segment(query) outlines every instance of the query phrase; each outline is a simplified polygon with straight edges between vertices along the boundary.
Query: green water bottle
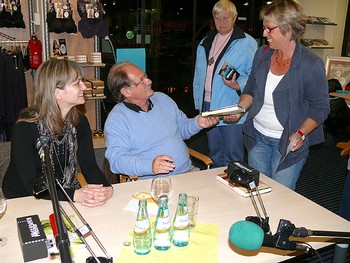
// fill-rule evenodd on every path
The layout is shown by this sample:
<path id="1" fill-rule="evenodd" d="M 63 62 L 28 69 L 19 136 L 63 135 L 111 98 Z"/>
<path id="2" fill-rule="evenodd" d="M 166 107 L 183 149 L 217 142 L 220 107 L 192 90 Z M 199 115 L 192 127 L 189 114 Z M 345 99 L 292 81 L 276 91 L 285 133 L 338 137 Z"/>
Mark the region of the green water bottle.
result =
<path id="1" fill-rule="evenodd" d="M 179 196 L 178 204 L 173 222 L 172 235 L 172 239 L 173 245 L 177 246 L 178 247 L 183 247 L 188 245 L 190 237 L 190 222 L 188 212 L 188 208 L 186 203 L 187 199 L 187 194 L 183 193 L 180 193 Z"/>
<path id="2" fill-rule="evenodd" d="M 155 249 L 162 251 L 165 251 L 169 249 L 171 245 L 171 225 L 169 212 L 168 205 L 168 199 L 167 195 L 163 195 L 159 197 L 159 206 L 155 224 L 154 231 L 154 239 L 153 241 Z"/>
<path id="3" fill-rule="evenodd" d="M 134 252 L 139 255 L 145 255 L 149 253 L 152 245 L 152 239 L 150 225 L 149 217 L 147 211 L 147 203 L 146 199 L 141 199 L 139 202 L 139 208 L 136 220 L 136 222 L 133 235 L 133 240 Z"/>

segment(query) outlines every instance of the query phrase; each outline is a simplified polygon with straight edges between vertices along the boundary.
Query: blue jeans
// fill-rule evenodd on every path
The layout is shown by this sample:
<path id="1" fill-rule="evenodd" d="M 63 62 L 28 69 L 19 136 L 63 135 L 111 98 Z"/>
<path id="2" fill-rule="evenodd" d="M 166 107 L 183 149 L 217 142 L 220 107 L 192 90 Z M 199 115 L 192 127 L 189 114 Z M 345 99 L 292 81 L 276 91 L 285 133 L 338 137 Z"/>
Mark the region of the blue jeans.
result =
<path id="1" fill-rule="evenodd" d="M 299 161 L 293 165 L 285 169 L 276 172 L 277 168 L 282 157 L 278 147 L 279 145 L 279 139 L 268 137 L 256 131 L 256 135 L 257 143 L 248 153 L 248 161 L 249 165 L 262 173 L 267 176 L 287 187 L 295 191 L 296 184 L 306 160 L 306 158 Z"/>
<path id="2" fill-rule="evenodd" d="M 349 170 L 346 178 L 343 190 L 342 198 L 341 198 L 339 210 L 338 214 L 342 217 L 348 220 L 350 220 L 350 170 Z"/>
<path id="3" fill-rule="evenodd" d="M 244 155 L 243 132 L 243 124 L 237 125 L 231 125 L 217 126 L 212 128 L 208 130 L 207 135 L 208 140 L 209 156 L 213 162 L 212 168 L 227 166 L 228 162 L 239 161 L 243 161 Z M 209 110 L 210 103 L 204 101 L 204 110 Z"/>

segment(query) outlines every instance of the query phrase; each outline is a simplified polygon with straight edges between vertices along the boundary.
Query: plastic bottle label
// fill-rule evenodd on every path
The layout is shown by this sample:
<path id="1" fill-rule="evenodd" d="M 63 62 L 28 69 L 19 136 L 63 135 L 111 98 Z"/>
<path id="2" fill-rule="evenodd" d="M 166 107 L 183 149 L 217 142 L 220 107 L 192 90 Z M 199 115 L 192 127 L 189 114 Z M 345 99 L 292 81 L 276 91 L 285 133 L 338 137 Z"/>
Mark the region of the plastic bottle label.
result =
<path id="1" fill-rule="evenodd" d="M 156 232 L 165 232 L 169 230 L 171 226 L 169 217 L 165 217 L 167 218 L 158 218 L 157 224 L 155 228 L 156 228 Z"/>
<path id="2" fill-rule="evenodd" d="M 176 215 L 175 222 L 174 220 L 174 225 L 173 225 L 175 229 L 185 229 L 189 227 L 189 223 L 190 223 L 188 214 L 184 214 L 186 215 Z"/>
<path id="3" fill-rule="evenodd" d="M 140 221 L 136 221 L 135 227 L 134 229 L 134 233 L 138 234 L 142 234 L 148 231 L 150 227 L 150 223 L 148 219 L 147 219 Z"/>

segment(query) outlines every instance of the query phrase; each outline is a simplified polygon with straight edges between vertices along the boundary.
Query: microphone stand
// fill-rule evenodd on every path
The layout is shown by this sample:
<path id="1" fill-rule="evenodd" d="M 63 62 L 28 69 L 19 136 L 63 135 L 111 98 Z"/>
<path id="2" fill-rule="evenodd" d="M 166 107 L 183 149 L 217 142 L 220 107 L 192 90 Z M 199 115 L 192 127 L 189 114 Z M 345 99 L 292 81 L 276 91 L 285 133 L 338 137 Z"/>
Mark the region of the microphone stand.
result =
<path id="1" fill-rule="evenodd" d="M 241 162 L 232 162 L 234 163 L 229 162 L 228 164 L 227 173 L 231 182 L 235 184 L 238 184 L 247 189 L 254 208 L 256 212 L 257 216 L 250 216 L 246 217 L 246 221 L 250 221 L 258 225 L 263 229 L 266 234 L 271 234 L 269 223 L 269 219 L 258 187 L 259 181 L 260 172 L 246 165 Z M 261 214 L 258 204 L 259 203 L 262 212 Z M 255 195 L 257 196 L 258 202 L 255 199 Z"/>
<path id="2" fill-rule="evenodd" d="M 46 175 L 47 181 L 40 180 L 33 191 L 35 195 L 37 195 L 49 189 L 49 191 L 54 208 L 54 215 L 58 233 L 56 237 L 56 245 L 59 250 L 61 258 L 61 262 L 67 263 L 71 263 L 72 261 L 69 248 L 69 238 L 62 217 L 62 213 L 73 229 L 86 246 L 92 257 L 87 258 L 86 263 L 112 263 L 113 259 L 108 253 L 90 226 L 76 207 L 74 203 L 58 180 L 53 178 L 52 167 L 50 161 L 48 150 L 49 136 L 41 136 L 37 142 L 37 147 L 41 161 L 42 160 L 44 169 L 49 176 Z M 79 228 L 73 223 L 63 208 L 59 203 L 55 181 L 62 191 L 68 200 L 70 205 L 83 223 L 84 225 Z M 104 253 L 106 257 L 97 257 L 84 237 L 91 234 L 96 242 Z M 67 247 L 63 246 L 67 243 Z"/>
<path id="3" fill-rule="evenodd" d="M 70 247 L 69 237 L 60 212 L 60 208 L 58 196 L 53 176 L 52 167 L 50 162 L 49 153 L 49 146 L 50 140 L 49 136 L 44 135 L 39 137 L 37 144 L 40 144 L 41 148 L 39 152 L 40 157 L 42 162 L 44 172 L 46 176 L 47 184 L 52 203 L 54 213 L 55 221 L 57 228 L 58 233 L 55 238 L 56 242 L 56 245 L 59 250 L 60 254 L 61 262 L 69 263 L 73 262 L 71 256 L 69 247 Z"/>
<path id="4" fill-rule="evenodd" d="M 64 209 L 60 205 L 61 211 L 62 213 L 73 228 L 74 230 L 86 246 L 93 258 L 89 258 L 88 257 L 87 262 L 92 263 L 94 262 L 99 263 L 112 263 L 113 259 L 112 258 L 108 253 L 96 235 L 90 226 L 79 211 L 74 204 L 74 203 L 65 190 L 58 180 L 56 180 L 56 182 L 65 195 L 68 200 L 70 205 L 72 208 L 76 213 L 83 224 L 83 226 L 79 228 L 74 224 L 67 214 Z M 88 235 L 89 234 L 91 234 L 96 242 L 104 253 L 106 257 L 97 257 L 84 237 Z"/>

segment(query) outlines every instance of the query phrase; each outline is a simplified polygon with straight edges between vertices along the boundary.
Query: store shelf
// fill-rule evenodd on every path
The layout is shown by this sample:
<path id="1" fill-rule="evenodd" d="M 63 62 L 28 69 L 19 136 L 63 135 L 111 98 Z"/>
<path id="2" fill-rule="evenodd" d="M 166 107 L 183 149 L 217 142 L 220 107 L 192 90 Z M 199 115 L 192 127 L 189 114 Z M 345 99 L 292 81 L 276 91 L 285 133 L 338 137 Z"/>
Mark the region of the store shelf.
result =
<path id="1" fill-rule="evenodd" d="M 321 39 L 301 39 L 301 43 L 305 46 L 312 49 L 334 49 L 334 46 L 330 45 L 327 40 Z"/>
<path id="2" fill-rule="evenodd" d="M 329 18 L 325 17 L 308 16 L 307 19 L 307 24 L 316 25 L 323 25 L 336 26 L 337 24 L 331 21 Z"/>
<path id="3" fill-rule="evenodd" d="M 78 63 L 83 67 L 104 67 L 107 65 L 104 63 Z"/>
<path id="4" fill-rule="evenodd" d="M 106 96 L 84 96 L 85 100 L 93 100 L 106 99 Z"/>

